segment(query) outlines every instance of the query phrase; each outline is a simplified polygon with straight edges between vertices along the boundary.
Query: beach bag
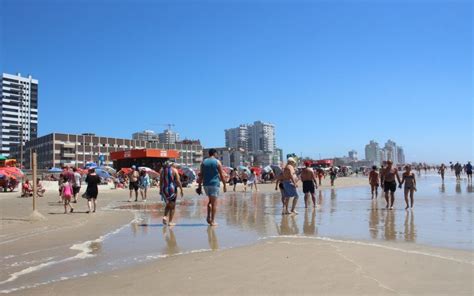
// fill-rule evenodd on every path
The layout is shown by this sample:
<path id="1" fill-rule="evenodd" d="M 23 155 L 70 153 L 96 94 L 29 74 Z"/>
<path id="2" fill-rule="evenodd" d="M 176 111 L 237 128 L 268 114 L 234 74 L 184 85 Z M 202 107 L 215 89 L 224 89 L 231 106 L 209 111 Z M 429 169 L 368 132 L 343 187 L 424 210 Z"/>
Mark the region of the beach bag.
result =
<path id="1" fill-rule="evenodd" d="M 72 190 L 72 186 L 68 184 L 63 187 L 63 197 L 68 198 L 72 197 L 73 193 Z"/>
<path id="2" fill-rule="evenodd" d="M 88 199 L 89 197 L 88 193 L 86 192 L 88 191 L 84 192 L 82 195 L 82 198 Z"/>

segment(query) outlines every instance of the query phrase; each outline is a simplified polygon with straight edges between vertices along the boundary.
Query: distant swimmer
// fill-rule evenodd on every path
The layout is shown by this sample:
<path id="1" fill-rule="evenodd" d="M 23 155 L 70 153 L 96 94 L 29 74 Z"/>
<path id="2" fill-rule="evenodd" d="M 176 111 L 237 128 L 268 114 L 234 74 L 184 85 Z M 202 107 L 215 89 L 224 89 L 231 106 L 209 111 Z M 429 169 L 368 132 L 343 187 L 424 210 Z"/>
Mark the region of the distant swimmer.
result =
<path id="1" fill-rule="evenodd" d="M 465 166 L 468 182 L 472 183 L 472 165 L 470 161 L 468 161 L 468 162 Z"/>
<path id="2" fill-rule="evenodd" d="M 402 176 L 402 180 L 400 184 L 399 183 L 399 188 L 401 188 L 403 183 L 404 185 L 405 183 L 404 190 L 404 195 L 406 204 L 406 208 L 404 209 L 413 208 L 414 204 L 414 191 L 416 191 L 416 181 L 415 174 L 411 171 L 411 167 L 412 166 L 408 165 L 406 166 L 405 167 L 405 171 Z M 409 204 L 408 195 L 410 195 L 410 202 Z"/>
<path id="3" fill-rule="evenodd" d="M 302 171 L 300 176 L 303 184 L 303 188 L 305 207 L 306 208 L 308 207 L 308 203 L 309 195 L 311 195 L 312 200 L 314 209 L 316 207 L 316 203 L 315 190 L 317 187 L 317 182 L 316 177 L 314 171 L 310 166 L 312 162 L 306 161 L 304 163 L 305 167 Z"/>
<path id="4" fill-rule="evenodd" d="M 379 178 L 379 174 L 377 171 L 377 166 L 373 165 L 372 169 L 369 174 L 369 183 L 371 187 L 371 189 L 372 199 L 377 198 L 378 194 Z"/>
<path id="5" fill-rule="evenodd" d="M 397 168 L 392 167 L 393 164 L 391 160 L 387 161 L 387 166 L 384 170 L 382 174 L 383 174 L 384 186 L 385 198 L 387 203 L 386 208 L 389 209 L 393 209 L 393 203 L 394 205 L 396 186 L 397 188 L 396 180 L 398 180 L 398 183 L 401 183 Z"/>
<path id="6" fill-rule="evenodd" d="M 446 169 L 446 166 L 444 164 L 443 162 L 439 168 L 438 172 L 441 176 L 442 180 L 442 182 L 444 182 L 444 178 Z"/>
<path id="7" fill-rule="evenodd" d="M 289 201 L 293 196 L 293 202 L 292 206 L 291 213 L 298 214 L 295 209 L 297 203 L 298 197 L 297 189 L 298 185 L 297 186 L 298 178 L 297 180 L 295 169 L 296 165 L 296 161 L 291 157 L 287 159 L 287 163 L 283 171 L 283 180 L 282 182 L 284 190 L 284 206 L 282 214 L 291 214 L 288 210 Z"/>

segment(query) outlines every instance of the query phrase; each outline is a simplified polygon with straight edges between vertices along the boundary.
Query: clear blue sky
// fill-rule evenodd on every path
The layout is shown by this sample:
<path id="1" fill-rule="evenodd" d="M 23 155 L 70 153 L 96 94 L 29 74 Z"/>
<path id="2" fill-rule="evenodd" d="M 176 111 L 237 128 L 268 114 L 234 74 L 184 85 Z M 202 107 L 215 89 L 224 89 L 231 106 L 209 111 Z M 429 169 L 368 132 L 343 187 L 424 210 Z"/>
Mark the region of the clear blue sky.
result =
<path id="1" fill-rule="evenodd" d="M 389 137 L 404 147 L 409 161 L 473 161 L 473 4 L 469 1 L 243 1 L 85 1 L 2 0 L 0 11 L 2 23 L 1 70 L 10 73 L 31 74 L 39 80 L 40 110 L 39 130 L 41 135 L 55 131 L 72 133 L 91 132 L 106 136 L 130 137 L 133 132 L 145 129 L 162 130 L 165 123 L 174 123 L 182 136 L 201 139 L 206 147 L 224 145 L 224 129 L 259 120 L 275 123 L 277 130 L 277 145 L 289 152 L 317 157 L 341 156 L 354 147 L 363 158 L 365 144 L 372 138 L 383 144 Z"/>

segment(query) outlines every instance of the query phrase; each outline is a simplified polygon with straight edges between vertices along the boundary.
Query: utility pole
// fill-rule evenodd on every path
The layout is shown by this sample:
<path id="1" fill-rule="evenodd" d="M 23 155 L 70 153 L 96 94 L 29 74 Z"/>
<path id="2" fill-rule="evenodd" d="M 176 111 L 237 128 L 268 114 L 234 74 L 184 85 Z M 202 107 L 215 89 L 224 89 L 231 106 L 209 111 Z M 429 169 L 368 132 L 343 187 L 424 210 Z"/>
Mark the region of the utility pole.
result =
<path id="1" fill-rule="evenodd" d="M 32 203 L 33 207 L 33 211 L 29 217 L 31 221 L 46 220 L 46 218 L 40 213 L 36 210 L 36 206 L 37 188 L 37 155 L 36 150 L 31 149 L 30 152 L 31 161 L 32 165 L 33 191 Z"/>
<path id="2" fill-rule="evenodd" d="M 20 119 L 20 132 L 19 130 L 20 136 L 20 169 L 23 169 L 23 125 L 23 94 L 24 94 L 23 90 L 23 86 L 24 85 L 20 84 L 20 88 L 19 105 L 20 113 L 19 111 Z"/>

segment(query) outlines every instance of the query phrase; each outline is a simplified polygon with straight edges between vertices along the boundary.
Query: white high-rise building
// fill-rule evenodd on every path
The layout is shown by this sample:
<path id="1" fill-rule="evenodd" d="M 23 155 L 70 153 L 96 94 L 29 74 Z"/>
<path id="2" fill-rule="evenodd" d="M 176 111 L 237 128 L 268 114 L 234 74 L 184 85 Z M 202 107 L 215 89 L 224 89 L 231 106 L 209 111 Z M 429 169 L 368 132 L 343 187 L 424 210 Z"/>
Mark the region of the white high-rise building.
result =
<path id="1" fill-rule="evenodd" d="M 145 130 L 141 132 L 137 132 L 132 134 L 132 138 L 133 140 L 137 140 L 151 142 L 159 142 L 159 135 L 154 132 L 155 131 L 149 130 Z"/>
<path id="2" fill-rule="evenodd" d="M 350 160 L 355 161 L 359 160 L 358 159 L 358 155 L 357 151 L 353 150 L 352 150 L 348 152 L 348 156 Z"/>
<path id="3" fill-rule="evenodd" d="M 38 130 L 38 79 L 33 79 L 31 75 L 27 77 L 22 77 L 20 73 L 14 75 L 3 73 L 0 86 L 0 95 L 1 99 L 0 110 L 0 119 L 2 127 L 0 133 L 0 153 L 6 156 L 10 156 L 10 151 L 12 147 L 31 140 L 37 138 Z"/>
<path id="4" fill-rule="evenodd" d="M 373 140 L 371 140 L 370 143 L 365 146 L 365 159 L 369 161 L 372 161 L 374 164 L 379 165 L 380 164 L 382 160 L 381 158 L 379 144 Z"/>
<path id="5" fill-rule="evenodd" d="M 236 128 L 226 129 L 225 132 L 225 143 L 226 147 L 230 148 L 239 149 L 243 149 L 246 151 L 250 150 L 249 149 L 249 130 L 247 125 L 240 125 L 240 126 Z"/>
<path id="6" fill-rule="evenodd" d="M 276 147 L 275 140 L 275 127 L 273 124 L 261 122 L 262 121 L 257 121 L 253 123 L 255 124 L 249 126 L 249 151 L 255 153 L 260 151 L 273 153 Z"/>
<path id="7" fill-rule="evenodd" d="M 405 158 L 404 149 L 402 147 L 398 146 L 397 148 L 398 154 L 397 152 L 398 163 L 401 164 L 405 164 L 406 162 Z"/>
<path id="8" fill-rule="evenodd" d="M 178 140 L 179 142 L 179 134 L 169 129 L 167 129 L 162 132 L 162 133 L 159 134 L 159 141 L 160 143 L 169 144 L 175 144 Z"/>
<path id="9" fill-rule="evenodd" d="M 386 157 L 386 161 L 391 160 L 394 164 L 398 164 L 399 163 L 398 158 L 398 148 L 395 142 L 391 140 L 388 140 L 385 144 L 384 151 L 385 149 Z"/>

